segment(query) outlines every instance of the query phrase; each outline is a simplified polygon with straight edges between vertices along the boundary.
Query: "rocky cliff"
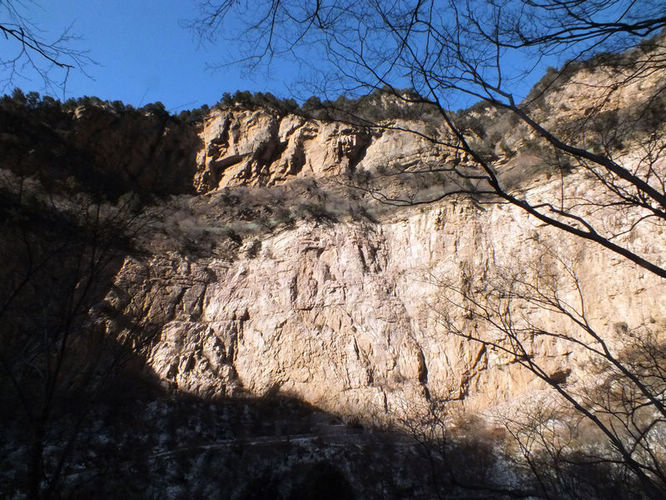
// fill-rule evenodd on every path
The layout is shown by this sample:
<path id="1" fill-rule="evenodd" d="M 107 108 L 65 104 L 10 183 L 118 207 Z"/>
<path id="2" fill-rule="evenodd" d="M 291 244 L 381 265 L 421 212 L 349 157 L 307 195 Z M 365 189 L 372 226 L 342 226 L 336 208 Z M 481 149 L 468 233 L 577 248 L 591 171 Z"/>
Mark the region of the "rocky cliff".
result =
<path id="1" fill-rule="evenodd" d="M 132 339 L 138 328 L 152 334 L 135 352 L 165 390 L 210 399 L 239 396 L 287 395 L 346 419 L 399 426 L 446 401 L 446 416 L 478 414 L 488 418 L 528 411 L 556 398 L 553 385 L 584 393 L 605 382 L 603 365 L 596 356 L 603 347 L 631 361 L 636 339 L 650 339 L 651 345 L 664 346 L 666 282 L 611 251 L 543 224 L 519 208 L 488 196 L 443 196 L 462 187 L 473 192 L 476 186 L 449 171 L 449 167 L 472 168 L 468 156 L 422 136 L 441 137 L 445 133 L 430 121 L 396 119 L 374 129 L 239 106 L 214 109 L 199 122 L 186 123 L 164 115 L 86 105 L 66 111 L 2 109 L 3 190 L 12 195 L 4 208 L 37 200 L 69 221 L 78 200 L 86 200 L 85 221 L 90 221 L 90 207 L 132 219 L 126 243 L 91 309 L 94 322 L 110 338 Z M 503 183 L 531 200 L 585 207 L 586 200 L 605 200 L 598 176 L 575 164 L 556 169 L 525 127 L 482 108 L 467 116 L 486 123 L 485 131 L 471 126 L 469 138 L 487 149 Z M 666 226 L 660 221 L 642 225 L 632 208 L 598 203 L 582 209 L 588 220 L 607 230 L 626 247 L 662 266 L 666 265 Z M 577 124 L 598 101 L 592 93 L 583 100 L 574 77 L 549 91 L 537 112 L 548 126 L 574 137 Z M 642 168 L 645 134 L 638 133 L 613 146 L 613 154 L 638 171 Z M 629 86 L 604 101 L 614 113 L 624 113 L 642 99 L 641 89 L 655 89 L 657 75 L 637 88 Z M 19 217 L 8 222 L 13 240 L 1 249 L 8 262 L 14 262 L 13 244 L 33 248 Z M 656 177 L 663 178 L 666 162 L 658 155 L 650 164 Z M 522 342 L 523 358 L 506 348 L 506 339 Z M 592 80 L 608 81 L 603 71 L 581 76 L 588 86 Z M 540 377 L 525 366 L 526 358 L 543 370 Z M 55 231 L 51 219 L 43 219 L 44 231 Z M 13 280 L 3 289 L 11 298 Z M 557 106 L 557 120 L 546 112 Z"/>
<path id="2" fill-rule="evenodd" d="M 467 297 L 450 295 L 461 290 L 492 294 L 502 278 L 549 274 L 553 288 L 572 304 L 585 298 L 584 317 L 599 331 L 649 328 L 663 333 L 666 284 L 604 249 L 541 225 L 518 208 L 498 203 L 480 204 L 460 196 L 420 206 L 394 206 L 376 202 L 376 190 L 359 189 L 359 176 L 381 178 L 386 169 L 403 171 L 467 160 L 459 154 L 398 128 L 424 129 L 423 122 L 394 122 L 390 128 L 374 130 L 239 107 L 214 110 L 199 124 L 187 125 L 150 115 L 119 115 L 111 109 L 83 106 L 64 116 L 59 126 L 24 123 L 21 128 L 43 127 L 54 140 L 41 149 L 28 148 L 26 135 L 6 130 L 3 142 L 12 176 L 42 176 L 48 182 L 77 175 L 85 167 L 75 162 L 59 166 L 56 158 L 87 158 L 98 177 L 87 171 L 88 184 L 103 183 L 109 175 L 120 191 L 155 192 L 169 196 L 141 211 L 142 231 L 134 237 L 141 252 L 127 256 L 115 275 L 113 288 L 104 300 L 108 306 L 130 315 L 140 311 L 142 320 L 160 331 L 146 357 L 148 365 L 168 387 L 209 397 L 247 392 L 257 395 L 281 392 L 337 414 L 364 419 L 390 418 L 404 409 L 425 406 L 431 398 L 447 398 L 469 410 L 484 411 L 545 391 L 546 385 L 513 359 L 464 337 L 482 326 L 477 319 L 465 319 Z M 589 355 L 567 342 L 551 338 L 533 350 L 551 374 L 566 373 L 567 384 L 581 383 L 589 374 Z M 522 151 L 516 156 L 500 155 L 503 175 L 536 197 L 563 189 L 560 177 L 524 165 L 535 153 Z M 382 180 L 381 193 L 412 194 L 412 200 L 441 192 L 461 181 L 452 176 L 422 177 L 417 174 Z M 666 237 L 662 225 L 632 231 L 631 248 L 664 264 Z M 523 300 L 523 321 L 554 331 L 568 330 L 570 319 Z M 583 169 L 566 174 L 571 198 L 597 188 Z M 604 213 L 598 216 L 605 225 L 616 223 Z M 35 156 L 50 156 L 43 169 Z M 562 105 L 578 98 L 570 92 Z M 514 131 L 513 147 L 521 147 Z"/>
<path id="3" fill-rule="evenodd" d="M 610 253 L 541 225 L 516 208 L 498 204 L 480 205 L 461 199 L 416 207 L 390 209 L 361 199 L 354 202 L 345 197 L 359 194 L 343 190 L 354 170 L 374 171 L 385 162 L 411 165 L 433 154 L 424 143 L 405 133 L 387 132 L 372 135 L 337 124 L 305 122 L 295 117 L 277 118 L 262 111 L 219 111 L 208 117 L 201 133 L 203 148 L 198 157 L 197 190 L 206 192 L 180 201 L 182 208 L 166 210 L 164 226 L 178 223 L 189 231 L 191 241 L 208 246 L 195 255 L 167 249 L 143 261 L 128 259 L 117 277 L 129 286 L 151 321 L 161 324 L 161 337 L 151 353 L 148 363 L 166 383 L 201 395 L 229 394 L 242 388 L 256 395 L 278 390 L 339 414 L 364 417 L 390 414 L 400 408 L 425 404 L 430 397 L 452 398 L 477 411 L 543 391 L 546 386 L 514 361 L 452 332 L 442 317 L 448 314 L 464 316 L 465 311 L 445 291 L 473 286 L 490 294 L 499 276 L 549 273 L 565 299 L 575 304 L 578 285 L 585 300 L 585 315 L 597 330 L 612 331 L 620 323 L 630 330 L 656 324 L 663 331 L 665 283 Z M 588 376 L 585 356 L 566 342 L 551 341 L 535 349 L 550 373 L 569 373 L 567 383 L 574 384 Z M 651 227 L 634 234 L 633 248 L 664 263 L 664 228 Z M 567 319 L 533 305 L 525 314 L 530 322 L 556 331 L 570 329 Z M 560 180 L 543 175 L 521 180 L 535 191 L 558 191 Z M 568 183 L 583 194 L 595 184 L 582 172 L 572 173 Z M 231 234 L 237 238 L 231 249 L 219 250 L 220 242 Z M 140 276 L 153 275 L 155 285 L 146 286 Z M 472 319 L 462 329 L 478 327 Z M 152 233 L 144 244 L 154 245 Z"/>

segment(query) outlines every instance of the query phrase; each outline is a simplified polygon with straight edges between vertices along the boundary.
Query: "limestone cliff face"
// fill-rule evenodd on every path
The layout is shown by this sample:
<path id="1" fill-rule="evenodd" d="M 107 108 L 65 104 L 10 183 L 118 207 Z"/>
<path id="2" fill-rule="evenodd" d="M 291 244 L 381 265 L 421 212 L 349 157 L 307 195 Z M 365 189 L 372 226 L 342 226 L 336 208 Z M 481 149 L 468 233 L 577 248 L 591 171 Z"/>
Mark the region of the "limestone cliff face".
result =
<path id="1" fill-rule="evenodd" d="M 598 329 L 611 332 L 620 323 L 631 329 L 650 324 L 664 329 L 664 283 L 596 248 L 585 246 L 544 229 L 513 209 L 494 208 L 482 213 L 465 203 L 406 212 L 378 225 L 368 222 L 344 222 L 328 226 L 302 221 L 293 229 L 262 237 L 257 256 L 240 255 L 233 262 L 212 258 L 190 260 L 178 254 L 156 256 L 146 263 L 128 260 L 119 277 L 133 282 L 151 274 L 153 282 L 138 293 L 152 320 L 163 325 L 160 339 L 151 353 L 149 364 L 170 385 L 202 395 L 229 394 L 241 388 L 260 395 L 278 389 L 340 414 L 366 415 L 424 403 L 428 396 L 444 396 L 465 401 L 473 409 L 485 409 L 546 387 L 503 353 L 490 351 L 448 330 L 441 318 L 447 311 L 462 318 L 464 312 L 446 301 L 445 286 L 483 286 L 500 269 L 510 273 L 550 264 L 561 283 L 564 297 L 573 302 L 578 299 L 564 271 L 547 258 L 550 250 L 563 251 L 567 264 L 577 271 L 586 301 L 586 314 Z M 585 381 L 587 358 L 565 341 L 539 346 L 540 360 L 553 374 L 572 370 L 568 382 Z M 536 309 L 526 311 L 532 321 L 558 330 L 572 327 L 558 315 Z M 664 233 L 648 235 L 636 245 L 650 246 L 663 245 Z M 466 328 L 477 327 L 471 320 Z"/>
<path id="2" fill-rule="evenodd" d="M 201 136 L 204 146 L 197 156 L 198 172 L 194 183 L 199 192 L 234 185 L 272 185 L 305 175 L 316 176 L 341 174 L 351 171 L 363 156 L 370 142 L 370 134 L 339 123 L 312 122 L 293 115 L 279 117 L 260 110 L 214 110 L 205 120 Z"/>
<path id="3" fill-rule="evenodd" d="M 545 394 L 546 384 L 520 366 L 513 357 L 465 337 L 494 334 L 469 314 L 469 295 L 483 301 L 506 292 L 511 283 L 535 280 L 580 314 L 618 350 L 622 347 L 622 332 L 643 330 L 664 335 L 666 284 L 607 251 L 544 226 L 514 207 L 493 204 L 481 206 L 462 199 L 394 210 L 368 200 L 360 216 L 346 197 L 363 199 L 359 192 L 345 187 L 354 171 L 375 171 L 383 165 L 408 166 L 452 157 L 450 152 L 434 150 L 415 135 L 392 131 L 372 134 L 342 124 L 307 121 L 295 116 L 278 117 L 264 111 L 232 109 L 212 112 L 199 131 L 201 142 L 192 183 L 199 194 L 172 200 L 163 207 L 162 223 L 152 223 L 139 239 L 151 257 L 128 257 L 116 279 L 117 290 L 125 290 L 125 300 L 113 291 L 106 299 L 115 308 L 127 307 L 130 301 L 160 333 L 148 356 L 148 364 L 166 385 L 203 396 L 232 395 L 242 390 L 258 395 L 281 391 L 338 414 L 366 418 L 398 418 L 404 410 L 415 411 L 433 398 L 447 398 L 469 411 L 491 411 Z M 530 346 L 549 375 L 573 387 L 583 386 L 596 376 L 590 355 L 567 340 L 534 337 Z M 514 300 L 516 323 L 583 339 L 566 316 L 524 298 Z M 664 265 L 666 245 L 664 226 L 648 226 L 635 232 L 628 245 Z M 560 191 L 559 179 L 541 175 L 524 181 L 534 197 Z M 585 172 L 573 172 L 566 184 L 581 194 L 596 188 Z"/>
<path id="4" fill-rule="evenodd" d="M 491 308 L 515 293 L 511 308 L 517 326 L 588 341 L 567 315 L 542 305 L 521 286 L 539 282 L 540 291 L 558 299 L 566 311 L 583 318 L 619 352 L 627 332 L 646 332 L 662 339 L 666 328 L 666 283 L 602 248 L 545 227 L 515 207 L 456 198 L 420 206 L 398 207 L 375 202 L 376 192 L 349 187 L 363 183 L 363 176 L 441 165 L 465 165 L 466 157 L 401 130 L 368 131 L 348 125 L 237 107 L 215 110 L 195 125 L 138 113 L 122 117 L 108 109 L 84 107 L 60 116 L 60 123 L 46 128 L 37 120 L 6 128 L 1 143 L 6 158 L 3 167 L 17 176 L 39 172 L 43 179 L 64 184 L 92 164 L 86 186 L 111 180 L 119 191 L 158 192 L 162 197 L 139 214 L 142 230 L 134 239 L 138 251 L 124 258 L 105 303 L 159 332 L 146 355 L 148 367 L 169 387 L 204 396 L 232 395 L 244 391 L 258 395 L 281 391 L 340 415 L 394 420 L 438 397 L 453 401 L 466 411 L 490 411 L 544 394 L 547 386 L 507 354 L 469 339 L 497 334 L 471 314 L 471 298 Z M 528 150 L 498 158 L 502 176 L 536 200 L 565 194 L 568 199 L 583 199 L 597 189 L 597 182 L 583 169 L 568 171 L 565 189 L 560 176 L 530 167 L 540 159 Z M 589 353 L 565 338 L 534 336 L 525 340 L 548 375 L 574 387 L 583 387 L 598 375 Z M 388 176 L 380 186 L 384 195 L 409 198 L 409 192 L 425 198 L 463 182 L 455 177 Z M 618 240 L 663 266 L 666 262 L 666 227 L 644 224 Z M 589 211 L 593 221 L 611 229 L 631 223 L 633 212 Z M 41 154 L 29 149 L 29 134 L 16 132 L 20 127 L 48 138 Z M 396 122 L 397 128 L 423 129 L 423 122 Z M 560 91 L 562 105 L 577 98 L 565 89 Z M 522 147 L 516 133 L 507 135 L 511 147 Z M 123 326 L 110 321 L 106 327 L 114 333 Z M 620 154 L 630 160 L 637 151 L 624 149 Z"/>
<path id="5" fill-rule="evenodd" d="M 131 109 L 118 111 L 109 106 L 82 105 L 75 108 L 51 107 L 32 109 L 5 103 L 0 110 L 0 152 L 3 159 L 1 168 L 19 176 L 36 178 L 55 194 L 69 191 L 100 192 L 112 197 L 128 192 L 159 195 L 194 192 L 192 179 L 196 171 L 195 156 L 201 147 L 196 128 L 165 115 L 158 115 Z"/>

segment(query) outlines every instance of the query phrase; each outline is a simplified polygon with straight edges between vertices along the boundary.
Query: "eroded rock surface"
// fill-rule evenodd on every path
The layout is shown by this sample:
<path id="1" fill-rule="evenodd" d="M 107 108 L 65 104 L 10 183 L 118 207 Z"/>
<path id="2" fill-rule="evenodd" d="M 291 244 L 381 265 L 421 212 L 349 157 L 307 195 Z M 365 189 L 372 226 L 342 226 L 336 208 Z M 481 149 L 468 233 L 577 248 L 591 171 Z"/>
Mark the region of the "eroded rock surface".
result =
<path id="1" fill-rule="evenodd" d="M 246 236 L 232 259 L 206 256 L 189 257 L 177 252 L 157 255 L 146 261 L 129 260 L 118 276 L 128 283 L 142 283 L 142 276 L 150 275 L 152 286 L 132 292 L 152 322 L 160 325 L 161 333 L 148 362 L 168 385 L 204 396 L 229 395 L 242 390 L 258 395 L 281 391 L 340 415 L 374 419 L 390 418 L 426 405 L 431 398 L 446 398 L 472 411 L 486 411 L 546 392 L 547 385 L 523 367 L 511 355 L 469 340 L 465 335 L 487 335 L 479 321 L 467 317 L 464 290 L 480 299 L 500 292 L 513 279 L 541 278 L 545 292 L 556 289 L 561 299 L 576 308 L 582 297 L 586 319 L 619 350 L 620 339 L 613 340 L 615 331 L 647 328 L 663 333 L 665 283 L 604 250 L 539 225 L 517 209 L 499 205 L 482 208 L 464 200 L 420 209 L 410 208 L 383 216 L 381 223 L 343 218 L 336 223 L 300 220 L 291 227 Z M 531 346 L 548 374 L 570 384 L 585 384 L 591 376 L 590 355 L 565 340 L 535 338 Z M 570 334 L 572 326 L 566 317 L 529 302 L 517 302 L 516 315 L 543 329 Z M 631 244 L 638 250 L 663 259 L 664 232 L 646 230 Z M 450 322 L 462 329 L 453 331 Z"/>
<path id="2" fill-rule="evenodd" d="M 371 141 L 371 136 L 369 132 L 342 124 L 307 120 L 294 115 L 276 116 L 263 110 L 251 110 L 228 109 L 214 111 L 206 118 L 201 135 L 204 146 L 198 156 L 199 171 L 195 179 L 195 185 L 198 191 L 203 192 L 222 187 L 237 185 L 270 185 L 305 176 L 340 175 L 351 171 L 360 161 Z"/>
<path id="3" fill-rule="evenodd" d="M 282 392 L 336 414 L 371 419 L 392 419 L 441 397 L 469 411 L 488 411 L 534 397 L 548 386 L 523 367 L 515 356 L 472 340 L 496 334 L 471 313 L 472 300 L 498 307 L 512 289 L 522 290 L 510 307 L 520 327 L 569 335 L 571 339 L 537 335 L 525 340 L 548 378 L 577 387 L 595 377 L 590 352 L 576 347 L 572 339 L 588 342 L 566 316 L 525 295 L 527 283 L 537 284 L 529 293 L 554 295 L 567 310 L 605 336 L 610 347 L 620 353 L 626 333 L 644 331 L 664 338 L 666 283 L 615 254 L 545 226 L 517 208 L 495 203 L 480 204 L 457 196 L 422 206 L 397 207 L 376 202 L 378 191 L 363 188 L 361 176 L 466 164 L 468 157 L 399 129 L 372 129 L 236 107 L 214 110 L 200 122 L 190 124 L 137 111 L 121 116 L 109 108 L 85 107 L 58 114 L 59 123 L 48 125 L 31 118 L 22 124 L 7 119 L 2 144 L 7 159 L 4 166 L 16 179 L 34 176 L 68 186 L 78 178 L 84 187 L 108 180 L 119 191 L 156 192 L 162 197 L 138 214 L 143 226 L 134 243 L 140 251 L 128 253 L 105 300 L 108 306 L 158 332 L 146 357 L 148 365 L 168 387 L 208 397 Z M 496 158 L 501 179 L 533 201 L 604 199 L 594 178 L 582 168 L 556 174 L 531 167 L 541 159 L 531 150 Z M 636 220 L 636 213 L 609 206 L 586 214 L 594 223 L 617 234 L 617 241 L 663 266 L 666 258 L 666 229 L 662 223 L 640 224 L 627 235 L 621 229 Z M 410 190 L 425 198 L 460 187 L 466 181 L 454 176 L 430 177 L 388 175 L 380 192 L 408 197 Z M 46 145 L 37 154 L 28 147 L 30 134 L 45 133 Z M 641 160 L 638 151 L 625 148 L 617 154 L 632 166 Z M 425 123 L 402 121 L 399 128 L 424 129 Z M 520 147 L 519 140 L 506 133 L 511 146 Z M 651 166 L 663 174 L 662 160 Z M 562 102 L 573 98 L 564 88 Z M 108 330 L 124 328 L 110 321 Z M 90 160 L 91 172 L 81 174 Z"/>

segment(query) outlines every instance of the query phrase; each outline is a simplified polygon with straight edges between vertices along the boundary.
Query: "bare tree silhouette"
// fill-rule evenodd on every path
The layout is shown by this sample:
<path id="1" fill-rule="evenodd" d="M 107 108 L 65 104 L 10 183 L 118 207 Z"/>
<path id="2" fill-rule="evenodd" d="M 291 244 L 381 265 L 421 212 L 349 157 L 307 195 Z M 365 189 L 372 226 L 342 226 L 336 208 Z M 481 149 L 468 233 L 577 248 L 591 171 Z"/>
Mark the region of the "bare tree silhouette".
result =
<path id="1" fill-rule="evenodd" d="M 192 25 L 199 35 L 213 38 L 227 32 L 246 43 L 247 49 L 238 60 L 254 66 L 281 57 L 297 57 L 305 63 L 316 57 L 326 62 L 320 71 L 322 91 L 356 94 L 369 91 L 384 93 L 406 104 L 433 111 L 443 129 L 432 134 L 408 123 L 379 122 L 355 107 L 346 111 L 349 119 L 366 126 L 404 130 L 418 135 L 443 148 L 460 152 L 465 159 L 461 164 L 424 165 L 420 173 L 451 173 L 466 183 L 430 198 L 386 197 L 378 189 L 371 192 L 386 202 L 400 204 L 426 203 L 454 195 L 490 196 L 518 207 L 544 223 L 600 245 L 663 278 L 666 272 L 660 261 L 640 253 L 618 239 L 618 235 L 632 232 L 636 226 L 666 217 L 666 196 L 661 158 L 663 148 L 656 125 L 649 149 L 639 162 L 622 157 L 617 149 L 594 143 L 584 131 L 617 110 L 611 107 L 612 97 L 640 81 L 646 82 L 665 67 L 664 37 L 656 37 L 625 57 L 603 57 L 604 51 L 626 49 L 666 27 L 661 2 L 593 1 L 470 0 L 466 1 L 403 0 L 392 2 L 311 1 L 305 2 L 266 0 L 250 6 L 235 2 L 212 0 L 200 3 L 201 17 Z M 450 107 L 477 100 L 517 125 L 555 159 L 555 169 L 579 167 L 595 178 L 599 189 L 584 200 L 567 198 L 563 171 L 561 196 L 531 200 L 507 183 L 500 165 L 479 142 L 460 115 L 452 112 Z M 596 84 L 597 106 L 568 127 L 550 121 L 540 104 L 547 93 L 554 90 L 594 55 L 617 73 L 612 82 Z M 632 209 L 637 213 L 631 224 L 616 232 L 606 232 L 586 215 L 591 207 Z M 627 113 L 618 117 L 627 127 L 664 107 L 663 78 Z M 521 81 L 556 54 L 571 59 L 525 99 L 517 97 Z"/>
<path id="2" fill-rule="evenodd" d="M 255 66 L 294 57 L 319 76 L 318 92 L 356 97 L 373 92 L 379 102 L 393 100 L 412 112 L 398 119 L 363 106 L 363 99 L 328 102 L 334 117 L 367 127 L 411 133 L 449 153 L 414 166 L 399 166 L 378 176 L 422 176 L 425 184 L 440 186 L 439 192 L 387 192 L 385 183 L 364 179 L 354 185 L 384 203 L 409 206 L 464 195 L 480 203 L 506 203 L 519 208 L 541 223 L 602 247 L 656 276 L 666 278 L 663 255 L 635 245 L 632 241 L 651 230 L 663 231 L 666 220 L 666 172 L 663 112 L 666 108 L 666 44 L 663 2 L 620 0 L 396 0 L 391 2 L 338 0 L 265 0 L 248 5 L 230 0 L 200 2 L 200 17 L 191 25 L 201 37 L 243 40 L 245 49 L 235 61 Z M 664 433 L 664 344 L 655 325 L 644 324 L 636 330 L 601 331 L 591 321 L 577 274 L 562 256 L 551 256 L 560 278 L 541 268 L 532 272 L 504 268 L 476 287 L 441 281 L 445 303 L 440 317 L 447 330 L 502 353 L 541 380 L 566 403 L 555 410 L 569 430 L 544 428 L 548 411 L 522 422 L 506 418 L 503 422 L 547 496 L 567 493 L 565 469 L 574 464 L 580 470 L 597 465 L 608 475 L 635 478 L 648 496 L 659 497 L 666 491 L 665 456 L 659 437 Z M 564 342 L 588 356 L 599 371 L 595 384 L 567 385 L 567 371 L 556 372 L 541 363 L 537 338 Z M 588 454 L 583 445 L 571 446 L 566 434 L 592 428 L 606 446 Z M 539 169 L 559 178 L 559 189 L 527 190 L 523 181 Z M 558 316 L 567 327 L 554 329 L 520 313 L 520 304 Z M 546 64 L 556 64 L 526 97 L 521 84 Z M 454 111 L 474 101 L 480 103 L 465 112 Z M 442 419 L 441 408 L 432 414 L 436 422 Z M 563 299 L 562 286 L 573 292 Z M 571 91 L 584 100 L 567 97 Z"/>
<path id="3" fill-rule="evenodd" d="M 482 345 L 504 359 L 525 368 L 559 395 L 558 399 L 520 410 L 509 416 L 504 415 L 499 419 L 515 440 L 528 465 L 548 496 L 563 488 L 577 464 L 579 471 L 587 467 L 605 467 L 608 475 L 637 477 L 647 495 L 657 498 L 666 490 L 665 448 L 660 437 L 666 430 L 666 408 L 664 404 L 666 348 L 661 325 L 646 323 L 629 331 L 626 323 L 618 322 L 605 327 L 590 319 L 594 314 L 585 298 L 582 286 L 574 267 L 552 251 L 546 249 L 541 259 L 548 262 L 547 270 L 538 262 L 521 269 L 497 269 L 483 278 L 471 276 L 462 286 L 446 280 L 438 282 L 444 294 L 439 318 L 448 331 Z M 558 343 L 577 353 L 592 376 L 592 380 L 571 381 L 572 369 L 568 361 L 557 367 L 552 366 L 544 349 L 550 343 Z M 595 447 L 590 443 L 606 443 Z M 572 491 L 561 491 L 569 496 Z"/>
<path id="4" fill-rule="evenodd" d="M 104 398 L 126 361 L 139 354 L 152 339 L 150 325 L 146 324 L 140 304 L 129 303 L 121 309 L 108 302 L 109 292 L 120 294 L 121 290 L 114 290 L 113 277 L 130 251 L 129 241 L 139 225 L 127 202 L 109 203 L 81 194 L 70 199 L 48 189 L 34 179 L 17 176 L 6 171 L 0 187 L 3 201 L 1 205 L 3 241 L 0 249 L 3 265 L 0 293 L 0 339 L 3 347 L 0 353 L 1 419 L 10 436 L 20 437 L 24 447 L 23 464 L 15 464 L 18 473 L 17 486 L 32 498 L 49 498 L 57 494 L 80 439 L 80 433 L 96 403 Z"/>
<path id="5" fill-rule="evenodd" d="M 2 72 L 0 79 L 0 88 L 6 90 L 15 86 L 22 80 L 40 79 L 45 89 L 52 91 L 60 90 L 64 94 L 68 78 L 72 70 L 82 70 L 92 62 L 86 51 L 75 48 L 75 43 L 78 37 L 69 26 L 54 38 L 48 38 L 39 27 L 30 19 L 29 10 L 38 8 L 37 3 L 7 0 L 0 3 L 0 33 L 4 37 L 3 54 L 0 58 L 0 68 Z"/>

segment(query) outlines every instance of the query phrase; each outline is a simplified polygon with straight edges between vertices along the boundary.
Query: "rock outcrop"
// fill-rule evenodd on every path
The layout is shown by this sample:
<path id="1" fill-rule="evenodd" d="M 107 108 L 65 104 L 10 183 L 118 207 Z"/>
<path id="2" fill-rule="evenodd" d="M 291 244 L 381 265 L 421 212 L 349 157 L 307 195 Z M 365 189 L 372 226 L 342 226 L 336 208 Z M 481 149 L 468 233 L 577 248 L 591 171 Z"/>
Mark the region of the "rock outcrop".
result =
<path id="1" fill-rule="evenodd" d="M 411 209 L 390 216 L 380 224 L 364 221 L 345 221 L 330 225 L 309 221 L 297 222 L 294 228 L 260 236 L 257 255 L 240 252 L 232 262 L 218 258 L 188 258 L 176 253 L 156 256 L 145 262 L 128 259 L 118 278 L 131 283 L 141 282 L 141 276 L 152 275 L 152 285 L 134 293 L 151 321 L 162 325 L 162 333 L 150 356 L 149 364 L 168 385 L 200 395 L 229 395 L 241 389 L 260 395 L 278 390 L 339 414 L 365 417 L 389 414 L 406 406 L 424 405 L 429 398 L 442 397 L 460 401 L 471 410 L 483 410 L 542 391 L 547 386 L 509 357 L 455 334 L 445 323 L 446 314 L 465 323 L 463 299 L 449 292 L 469 286 L 480 296 L 501 284 L 500 277 L 525 276 L 546 264 L 564 299 L 575 305 L 578 298 L 569 271 L 575 272 L 582 290 L 587 318 L 600 331 L 614 331 L 620 323 L 630 330 L 647 327 L 662 329 L 666 321 L 663 312 L 664 283 L 605 251 L 542 227 L 515 209 L 499 206 L 481 210 L 467 201 L 419 210 Z M 585 380 L 589 358 L 566 341 L 540 341 L 538 361 L 553 374 L 567 372 L 570 385 Z M 572 327 L 564 317 L 533 307 L 524 312 L 531 322 L 559 332 Z M 637 249 L 663 248 L 665 234 L 648 232 L 636 242 Z M 464 328 L 478 328 L 475 320 L 468 320 Z"/>
<path id="2" fill-rule="evenodd" d="M 293 115 L 277 116 L 262 110 L 229 110 L 214 110 L 205 120 L 201 134 L 204 147 L 197 156 L 198 170 L 194 183 L 198 191 L 204 192 L 226 186 L 241 185 L 253 186 L 278 184 L 304 175 L 315 177 L 350 173 L 362 158 L 371 140 L 370 132 L 341 124 L 310 121 Z"/>
<path id="3" fill-rule="evenodd" d="M 143 229 L 134 236 L 137 252 L 128 252 L 105 299 L 105 305 L 159 331 L 146 356 L 147 365 L 168 387 L 207 397 L 281 392 L 337 414 L 369 419 L 392 419 L 441 398 L 469 411 L 490 411 L 542 393 L 548 386 L 508 353 L 473 340 L 497 334 L 470 311 L 473 305 L 500 307 L 510 292 L 526 283 L 540 283 L 531 293 L 554 293 L 566 311 L 538 306 L 539 300 L 521 289 L 510 306 L 518 326 L 556 334 L 527 339 L 536 361 L 558 383 L 583 386 L 595 371 L 588 352 L 571 341 L 588 342 L 572 323 L 571 313 L 602 333 L 612 349 L 623 350 L 623 332 L 647 331 L 663 340 L 666 322 L 664 307 L 666 283 L 609 251 L 545 226 L 515 207 L 494 203 L 482 204 L 458 197 L 420 206 L 397 207 L 376 202 L 376 189 L 363 189 L 363 176 L 435 166 L 466 164 L 466 156 L 399 129 L 422 129 L 428 124 L 403 121 L 390 128 L 370 131 L 349 125 L 236 107 L 215 110 L 195 125 L 137 111 L 124 115 L 107 108 L 91 106 L 57 114 L 60 122 L 49 125 L 33 117 L 21 124 L 10 115 L 2 135 L 3 167 L 17 176 L 33 176 L 71 188 L 71 177 L 81 190 L 106 181 L 118 192 L 156 193 L 164 196 L 138 214 Z M 500 174 L 533 199 L 583 199 L 599 187 L 585 169 L 568 171 L 565 189 L 562 175 L 524 166 L 539 160 L 533 151 L 502 155 L 497 149 Z M 627 247 L 663 266 L 666 262 L 665 225 L 656 222 L 617 236 Z M 405 187 L 426 198 L 465 181 L 453 176 L 426 177 L 394 175 L 383 181 L 381 192 L 405 196 Z M 588 215 L 602 227 L 622 227 L 635 214 L 601 209 Z M 48 137 L 40 153 L 29 148 L 30 133 Z M 577 97 L 559 89 L 561 106 Z M 520 147 L 521 140 L 507 132 L 511 147 Z M 620 154 L 631 160 L 633 152 L 625 148 Z M 663 174 L 664 163 L 652 165 Z"/>

